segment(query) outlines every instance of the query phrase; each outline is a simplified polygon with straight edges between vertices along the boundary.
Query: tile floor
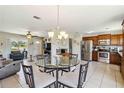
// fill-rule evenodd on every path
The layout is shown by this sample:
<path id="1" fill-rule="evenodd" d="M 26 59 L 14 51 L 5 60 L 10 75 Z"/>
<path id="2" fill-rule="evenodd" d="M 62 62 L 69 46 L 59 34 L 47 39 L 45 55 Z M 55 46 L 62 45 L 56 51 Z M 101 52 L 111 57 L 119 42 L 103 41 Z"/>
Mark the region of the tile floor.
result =
<path id="1" fill-rule="evenodd" d="M 115 65 L 107 64 L 99 62 L 91 62 L 89 65 L 89 67 L 87 77 L 86 84 L 85 82 L 84 88 L 123 88 L 124 86 L 124 82 L 121 75 L 119 66 Z M 25 79 L 24 78 L 22 68 L 20 72 L 19 72 L 15 75 L 14 75 L 2 80 L 0 80 L 0 88 L 26 88 L 28 87 L 25 82 Z"/>

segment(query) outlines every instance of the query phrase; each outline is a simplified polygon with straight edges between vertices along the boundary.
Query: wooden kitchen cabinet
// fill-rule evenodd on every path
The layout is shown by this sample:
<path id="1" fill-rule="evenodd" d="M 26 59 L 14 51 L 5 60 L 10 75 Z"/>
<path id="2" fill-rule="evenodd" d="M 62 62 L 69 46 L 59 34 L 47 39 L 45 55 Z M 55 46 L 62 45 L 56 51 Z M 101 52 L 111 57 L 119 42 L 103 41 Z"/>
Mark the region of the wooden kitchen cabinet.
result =
<path id="1" fill-rule="evenodd" d="M 85 37 L 81 38 L 85 41 L 88 40 L 92 40 L 94 38 L 92 37 Z"/>
<path id="2" fill-rule="evenodd" d="M 92 51 L 92 61 L 98 61 L 98 52 L 96 51 Z"/>
<path id="3" fill-rule="evenodd" d="M 111 45 L 118 45 L 118 35 L 111 35 Z"/>
<path id="4" fill-rule="evenodd" d="M 111 52 L 110 55 L 110 64 L 115 64 L 120 65 L 121 63 L 121 56 L 116 52 Z"/>
<path id="5" fill-rule="evenodd" d="M 104 35 L 93 36 L 89 37 L 85 37 L 81 38 L 85 41 L 88 40 L 92 40 L 93 41 L 93 45 L 96 46 L 98 45 L 98 40 L 110 39 L 111 41 L 111 45 L 118 46 L 122 46 L 123 42 L 123 35 L 121 34 L 116 34 L 112 35 L 108 34 L 102 34 Z"/>
<path id="6" fill-rule="evenodd" d="M 111 34 L 101 34 L 103 35 L 98 35 L 98 40 L 100 40 L 111 39 Z"/>
<path id="7" fill-rule="evenodd" d="M 98 45 L 98 37 L 97 36 L 93 36 L 92 41 L 93 39 L 93 45 L 96 46 Z"/>
<path id="8" fill-rule="evenodd" d="M 123 37 L 122 34 L 114 34 L 116 35 L 111 35 L 111 45 L 123 46 L 122 45 L 123 41 Z"/>
<path id="9" fill-rule="evenodd" d="M 93 36 L 89 37 L 85 37 L 81 38 L 85 41 L 88 40 L 92 40 L 93 42 L 94 47 L 95 46 L 98 45 L 98 37 L 96 36 Z"/>
<path id="10" fill-rule="evenodd" d="M 118 45 L 122 46 L 123 44 L 123 36 L 124 35 L 120 34 L 118 36 Z"/>

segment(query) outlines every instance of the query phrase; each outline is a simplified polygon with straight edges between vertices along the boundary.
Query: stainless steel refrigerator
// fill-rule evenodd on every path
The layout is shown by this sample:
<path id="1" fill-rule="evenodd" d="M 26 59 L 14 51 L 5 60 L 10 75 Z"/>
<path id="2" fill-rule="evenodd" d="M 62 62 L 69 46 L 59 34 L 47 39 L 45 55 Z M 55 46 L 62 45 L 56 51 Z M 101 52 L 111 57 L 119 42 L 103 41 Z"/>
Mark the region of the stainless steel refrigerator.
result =
<path id="1" fill-rule="evenodd" d="M 82 60 L 92 60 L 92 50 L 93 44 L 92 40 L 86 40 L 88 41 L 83 41 L 82 44 L 82 51 L 81 56 L 82 54 Z"/>

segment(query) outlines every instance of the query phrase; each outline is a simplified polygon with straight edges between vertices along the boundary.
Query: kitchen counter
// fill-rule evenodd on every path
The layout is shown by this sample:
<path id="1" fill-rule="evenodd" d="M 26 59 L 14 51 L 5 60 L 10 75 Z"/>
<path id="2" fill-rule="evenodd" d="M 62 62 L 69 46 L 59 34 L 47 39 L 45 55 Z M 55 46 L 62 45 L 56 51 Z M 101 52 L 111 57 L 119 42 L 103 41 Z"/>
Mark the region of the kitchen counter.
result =
<path id="1" fill-rule="evenodd" d="M 120 55 L 122 58 L 122 52 L 117 52 L 119 51 L 113 52 L 115 51 L 109 53 L 116 53 Z"/>
<path id="2" fill-rule="evenodd" d="M 110 55 L 109 58 L 109 63 L 112 64 L 120 65 L 121 58 L 122 56 L 122 52 L 115 51 L 109 50 L 111 51 L 106 50 L 108 51 L 98 51 L 100 50 L 96 51 L 93 50 L 92 53 L 93 53 L 92 56 L 92 60 L 95 61 L 99 61 L 99 54 L 100 52 L 103 53 L 101 52 L 106 53 L 109 55 Z M 100 62 L 102 62 L 101 60 Z"/>
<path id="3" fill-rule="evenodd" d="M 119 55 L 121 58 L 122 56 L 122 52 L 112 51 L 109 53 L 115 53 Z"/>
<path id="4" fill-rule="evenodd" d="M 118 52 L 121 57 L 123 56 L 122 52 Z"/>

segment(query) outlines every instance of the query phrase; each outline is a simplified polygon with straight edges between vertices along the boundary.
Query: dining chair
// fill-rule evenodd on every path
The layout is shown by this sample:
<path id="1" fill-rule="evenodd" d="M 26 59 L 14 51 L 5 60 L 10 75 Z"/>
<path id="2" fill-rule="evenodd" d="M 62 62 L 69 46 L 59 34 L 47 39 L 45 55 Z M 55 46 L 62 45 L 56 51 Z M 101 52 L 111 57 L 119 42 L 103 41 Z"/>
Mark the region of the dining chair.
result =
<path id="1" fill-rule="evenodd" d="M 70 57 L 70 63 L 73 64 L 77 63 L 78 59 L 78 54 L 71 54 Z"/>
<path id="2" fill-rule="evenodd" d="M 27 85 L 28 83 L 29 88 L 42 88 L 51 87 L 49 86 L 54 85 L 56 80 L 55 79 L 55 78 L 50 75 L 46 73 L 42 73 L 38 70 L 40 69 L 37 69 L 33 70 L 33 66 L 30 65 L 30 66 L 22 64 L 23 71 L 25 78 Z"/>
<path id="3" fill-rule="evenodd" d="M 70 72 L 71 70 L 70 64 L 71 65 L 72 65 L 76 63 L 77 63 L 78 55 L 79 54 L 69 54 L 71 55 L 67 58 L 69 59 L 63 60 L 62 59 L 60 64 L 62 65 L 64 63 L 65 64 L 66 62 L 66 65 L 69 65 L 68 69 L 63 69 L 61 75 L 63 75 L 63 72 Z"/>
<path id="4" fill-rule="evenodd" d="M 73 72 L 64 73 L 64 75 L 60 77 L 58 81 L 59 81 L 60 87 L 62 84 L 63 87 L 76 88 L 82 88 L 86 80 L 87 73 L 88 69 L 89 61 L 85 64 L 81 64 L 77 65 L 80 67 L 78 68 L 77 66 L 77 69 Z"/>
<path id="5" fill-rule="evenodd" d="M 50 64 L 50 58 L 49 55 L 42 55 L 40 54 L 40 55 L 36 55 L 37 62 L 42 65 L 47 65 Z M 51 69 L 43 68 L 43 70 L 40 70 L 41 72 L 45 72 L 51 74 L 51 72 L 54 78 L 54 70 L 50 70 Z M 42 67 L 41 67 L 42 68 Z"/>

